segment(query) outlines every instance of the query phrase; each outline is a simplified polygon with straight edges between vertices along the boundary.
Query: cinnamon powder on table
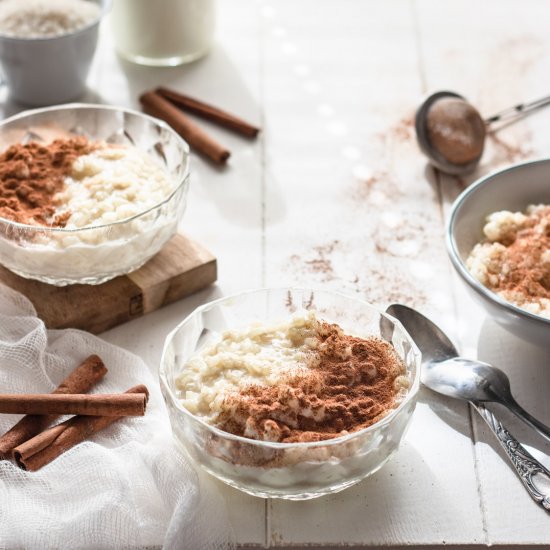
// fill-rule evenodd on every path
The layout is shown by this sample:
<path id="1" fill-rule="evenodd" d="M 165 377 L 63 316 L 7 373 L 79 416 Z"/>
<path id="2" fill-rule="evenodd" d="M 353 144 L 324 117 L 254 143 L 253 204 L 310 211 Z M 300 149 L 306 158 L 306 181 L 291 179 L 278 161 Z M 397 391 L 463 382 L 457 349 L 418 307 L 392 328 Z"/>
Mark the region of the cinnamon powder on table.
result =
<path id="1" fill-rule="evenodd" d="M 97 144 L 90 143 L 84 136 L 68 139 L 58 139 L 46 145 L 35 142 L 14 144 L 0 154 L 0 217 L 24 224 L 63 227 L 70 216 L 70 212 L 64 212 L 56 215 L 56 194 L 64 189 L 66 177 L 71 173 L 73 163 L 79 156 L 88 154 L 97 148 Z"/>
<path id="2" fill-rule="evenodd" d="M 396 384 L 396 378 L 405 373 L 404 364 L 390 344 L 376 337 L 364 339 L 344 334 L 340 327 L 323 322 L 320 326 L 318 350 L 312 354 L 309 368 L 288 377 L 276 386 L 251 385 L 228 396 L 216 424 L 223 430 L 237 435 L 270 441 L 289 442 L 311 442 L 329 439 L 370 426 L 379 420 L 390 410 L 396 407 L 399 390 Z"/>

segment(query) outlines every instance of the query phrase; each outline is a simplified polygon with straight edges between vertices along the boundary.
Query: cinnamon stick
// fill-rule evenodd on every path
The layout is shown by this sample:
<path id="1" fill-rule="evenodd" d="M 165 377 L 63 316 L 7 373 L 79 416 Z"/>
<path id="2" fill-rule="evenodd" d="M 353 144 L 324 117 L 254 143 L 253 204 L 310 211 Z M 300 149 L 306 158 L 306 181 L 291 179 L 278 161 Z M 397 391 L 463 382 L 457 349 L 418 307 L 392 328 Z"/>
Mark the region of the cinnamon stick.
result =
<path id="1" fill-rule="evenodd" d="M 19 445 L 13 449 L 13 456 L 18 464 L 22 460 L 24 460 L 44 449 L 49 445 L 66 429 L 69 422 L 76 417 L 71 417 L 71 419 L 51 427 Z M 122 417 L 78 417 L 91 419 L 102 418 L 110 418 L 114 420 Z"/>
<path id="2" fill-rule="evenodd" d="M 230 156 L 230 152 L 211 137 L 192 121 L 173 104 L 155 92 L 151 91 L 145 93 L 140 96 L 140 101 L 145 112 L 151 115 L 161 119 L 168 123 L 177 133 L 187 141 L 189 145 L 200 153 L 205 155 L 217 164 L 224 164 Z"/>
<path id="3" fill-rule="evenodd" d="M 216 107 L 170 89 L 163 87 L 158 87 L 155 91 L 161 96 L 182 108 L 206 119 L 217 123 L 222 126 L 248 137 L 256 137 L 260 130 L 258 127 L 252 125 L 236 116 L 222 110 Z"/>
<path id="4" fill-rule="evenodd" d="M 92 355 L 87 358 L 67 376 L 53 392 L 55 394 L 61 394 L 84 393 L 90 390 L 97 382 L 103 378 L 107 370 L 101 358 L 96 355 Z M 14 448 L 44 430 L 46 426 L 54 422 L 58 417 L 58 415 L 27 415 L 15 424 L 10 430 L 0 437 L 0 460 L 9 458 Z"/>
<path id="5" fill-rule="evenodd" d="M 144 416 L 146 400 L 143 395 L 111 394 L 0 394 L 0 413 L 49 415 L 54 414 L 60 415 L 64 414 L 100 416 Z"/>
<path id="6" fill-rule="evenodd" d="M 14 449 L 14 454 L 17 464 L 22 468 L 29 471 L 35 471 L 52 461 L 66 451 L 81 442 L 123 417 L 105 416 L 100 417 L 84 416 L 76 416 L 43 432 Z M 141 394 L 147 402 L 149 393 L 145 385 L 138 385 L 128 390 L 125 394 Z"/>

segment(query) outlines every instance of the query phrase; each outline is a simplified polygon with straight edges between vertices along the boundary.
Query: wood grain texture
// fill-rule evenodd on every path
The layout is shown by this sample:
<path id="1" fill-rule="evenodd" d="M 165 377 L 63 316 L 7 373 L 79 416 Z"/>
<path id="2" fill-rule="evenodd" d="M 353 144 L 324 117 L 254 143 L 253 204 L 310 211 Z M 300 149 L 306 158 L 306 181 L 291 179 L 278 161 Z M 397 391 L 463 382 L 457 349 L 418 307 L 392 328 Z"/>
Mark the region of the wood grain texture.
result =
<path id="1" fill-rule="evenodd" d="M 49 328 L 76 328 L 95 333 L 100 333 L 112 327 L 133 319 L 160 308 L 211 284 L 217 280 L 217 263 L 215 257 L 203 247 L 183 235 L 178 234 L 154 257 L 138 270 L 128 275 L 118 277 L 100 285 L 73 285 L 59 287 L 23 278 L 0 266 L 0 281 L 14 289 L 23 293 L 33 304 L 39 316 Z"/>

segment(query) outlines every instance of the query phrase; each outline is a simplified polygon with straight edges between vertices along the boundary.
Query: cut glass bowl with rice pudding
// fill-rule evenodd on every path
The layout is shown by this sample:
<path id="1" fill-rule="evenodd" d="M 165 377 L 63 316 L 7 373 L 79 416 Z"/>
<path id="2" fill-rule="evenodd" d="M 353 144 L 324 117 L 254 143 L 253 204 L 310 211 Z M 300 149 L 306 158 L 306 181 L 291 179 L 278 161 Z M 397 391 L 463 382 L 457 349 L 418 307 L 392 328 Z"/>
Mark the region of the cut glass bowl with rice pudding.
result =
<path id="1" fill-rule="evenodd" d="M 377 472 L 398 449 L 415 408 L 420 377 L 420 353 L 400 323 L 361 300 L 334 292 L 292 288 L 256 290 L 221 299 L 200 307 L 179 324 L 166 339 L 160 367 L 161 387 L 168 409 L 175 441 L 192 460 L 214 476 L 232 486 L 255 496 L 302 500 L 342 490 Z"/>
<path id="2" fill-rule="evenodd" d="M 189 150 L 187 145 L 168 125 L 144 114 L 116 107 L 75 104 L 27 111 L 0 123 L 0 154 L 3 160 L 2 191 L 0 198 L 0 263 L 20 276 L 56 285 L 81 283 L 98 284 L 135 270 L 156 254 L 175 233 L 186 205 L 189 176 Z M 57 189 L 49 189 L 56 183 Z"/>

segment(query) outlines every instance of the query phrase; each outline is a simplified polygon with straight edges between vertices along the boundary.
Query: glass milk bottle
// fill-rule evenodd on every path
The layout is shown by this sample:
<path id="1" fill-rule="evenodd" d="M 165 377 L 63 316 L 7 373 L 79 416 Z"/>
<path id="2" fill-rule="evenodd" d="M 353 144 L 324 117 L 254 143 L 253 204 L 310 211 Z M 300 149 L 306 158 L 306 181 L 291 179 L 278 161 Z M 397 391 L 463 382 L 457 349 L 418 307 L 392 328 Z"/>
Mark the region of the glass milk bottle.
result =
<path id="1" fill-rule="evenodd" d="M 157 66 L 174 66 L 195 60 L 207 53 L 212 43 L 215 24 L 215 0 L 114 0 L 112 15 L 116 48 L 120 55 L 136 63 Z"/>

